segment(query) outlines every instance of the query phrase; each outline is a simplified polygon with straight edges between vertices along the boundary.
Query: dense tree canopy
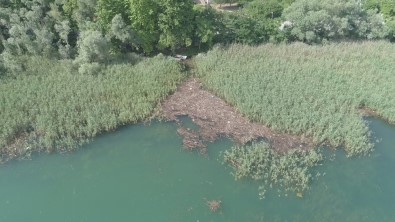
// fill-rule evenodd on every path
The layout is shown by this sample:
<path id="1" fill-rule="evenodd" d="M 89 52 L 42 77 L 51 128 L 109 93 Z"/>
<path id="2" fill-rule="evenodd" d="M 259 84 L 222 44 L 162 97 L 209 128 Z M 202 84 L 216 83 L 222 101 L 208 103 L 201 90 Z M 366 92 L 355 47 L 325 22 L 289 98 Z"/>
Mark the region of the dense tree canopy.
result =
<path id="1" fill-rule="evenodd" d="M 110 28 L 112 20 L 117 15 L 121 15 L 126 20 L 129 16 L 129 1 L 121 0 L 97 0 L 96 13 L 97 20 L 103 29 L 107 30 Z"/>
<path id="2" fill-rule="evenodd" d="M 288 36 L 292 39 L 298 40 L 311 43 L 314 42 L 321 42 L 322 40 L 341 39 L 351 38 L 352 39 L 377 39 L 382 38 L 386 35 L 382 17 L 382 16 L 371 10 L 369 11 L 364 10 L 356 0 L 331 0 L 327 1 L 315 0 L 298 0 L 285 10 L 283 15 L 288 24 L 283 28 L 288 32 Z"/>
<path id="3" fill-rule="evenodd" d="M 168 47 L 175 48 L 183 46 L 190 46 L 192 42 L 193 24 L 193 1 L 175 0 L 165 0 L 161 1 L 147 0 L 131 0 L 130 9 L 130 17 L 133 29 L 137 30 L 137 33 L 140 39 L 142 47 L 145 52 L 150 52 L 155 49 L 163 49 Z"/>
<path id="4" fill-rule="evenodd" d="M 211 46 L 217 43 L 232 43 L 236 42 L 252 44 L 259 44 L 264 42 L 301 41 L 312 43 L 320 43 L 324 40 L 355 39 L 378 39 L 386 37 L 391 40 L 395 40 L 395 0 L 332 0 L 328 1 L 310 0 L 241 0 L 237 3 L 242 6 L 239 10 L 230 12 L 216 10 L 208 5 L 195 5 L 194 1 L 176 0 L 21 0 L 0 0 L 0 51 L 2 55 L 3 65 L 11 64 L 12 56 L 24 54 L 64 58 L 74 58 L 79 55 L 77 42 L 81 40 L 86 32 L 97 31 L 107 42 L 111 53 L 143 52 L 148 54 L 173 51 L 181 48 Z M 235 2 L 227 0 L 216 0 L 222 4 Z"/>

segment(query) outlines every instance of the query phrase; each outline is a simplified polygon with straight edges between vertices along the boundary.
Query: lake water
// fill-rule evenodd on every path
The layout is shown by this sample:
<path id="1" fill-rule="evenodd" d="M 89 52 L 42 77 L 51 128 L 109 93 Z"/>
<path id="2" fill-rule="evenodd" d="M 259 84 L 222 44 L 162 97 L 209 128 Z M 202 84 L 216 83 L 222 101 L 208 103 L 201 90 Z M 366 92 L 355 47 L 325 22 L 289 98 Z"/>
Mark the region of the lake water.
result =
<path id="1" fill-rule="evenodd" d="M 258 199 L 258 183 L 247 180 L 235 181 L 230 174 L 231 168 L 221 164 L 220 152 L 232 146 L 231 140 L 223 139 L 208 145 L 208 156 L 202 156 L 196 152 L 184 151 L 181 146 L 182 140 L 176 133 L 176 124 L 154 122 L 147 126 L 139 124 L 121 128 L 115 132 L 102 135 L 76 152 L 67 154 L 37 155 L 26 161 L 14 161 L 0 166 L 0 222 L 57 222 L 160 221 L 327 221 L 394 221 L 395 215 L 395 127 L 377 119 L 369 119 L 374 138 L 380 140 L 370 157 L 347 159 L 342 151 L 329 152 L 328 156 L 335 155 L 334 160 L 327 159 L 325 164 L 316 169 L 326 175 L 312 182 L 311 189 L 300 198 L 293 194 L 279 197 L 277 191 L 269 192 L 263 200 Z M 206 200 L 219 199 L 223 202 L 221 210 L 213 214 L 206 205 Z"/>

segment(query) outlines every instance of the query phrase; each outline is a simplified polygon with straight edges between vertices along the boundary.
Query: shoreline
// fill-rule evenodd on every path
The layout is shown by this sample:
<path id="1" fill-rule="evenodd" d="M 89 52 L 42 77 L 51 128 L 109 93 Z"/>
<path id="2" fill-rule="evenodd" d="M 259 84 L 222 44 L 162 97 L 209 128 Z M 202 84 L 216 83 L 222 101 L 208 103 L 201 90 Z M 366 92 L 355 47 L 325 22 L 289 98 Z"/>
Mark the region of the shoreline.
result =
<path id="1" fill-rule="evenodd" d="M 202 84 L 197 78 L 191 77 L 178 86 L 177 90 L 160 104 L 160 116 L 169 121 L 174 121 L 179 125 L 178 134 L 183 137 L 183 146 L 188 150 L 197 149 L 202 153 L 206 153 L 204 142 L 212 142 L 220 136 L 226 136 L 230 138 L 237 144 L 244 144 L 251 141 L 262 139 L 269 143 L 272 148 L 280 153 L 284 153 L 293 148 L 309 149 L 313 148 L 312 139 L 307 137 L 276 132 L 263 124 L 251 122 L 233 107 L 220 98 L 208 91 L 202 88 Z M 180 120 L 180 116 L 188 116 L 201 129 L 195 130 L 185 127 Z"/>

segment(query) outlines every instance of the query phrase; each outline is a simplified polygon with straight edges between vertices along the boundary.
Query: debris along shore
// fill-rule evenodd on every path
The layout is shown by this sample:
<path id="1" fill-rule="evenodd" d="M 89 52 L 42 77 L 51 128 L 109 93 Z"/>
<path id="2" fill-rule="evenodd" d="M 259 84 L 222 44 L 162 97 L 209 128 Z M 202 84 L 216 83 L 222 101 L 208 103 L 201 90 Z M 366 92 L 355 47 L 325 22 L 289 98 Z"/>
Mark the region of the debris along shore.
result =
<path id="1" fill-rule="evenodd" d="M 222 99 L 203 89 L 200 81 L 196 78 L 192 77 L 180 85 L 175 93 L 171 95 L 160 106 L 161 114 L 165 119 L 177 122 L 180 126 L 177 131 L 183 138 L 183 144 L 186 149 L 199 149 L 201 153 L 206 153 L 206 148 L 203 142 L 207 141 L 211 142 L 215 140 L 220 136 L 227 136 L 233 139 L 236 143 L 241 144 L 261 138 L 265 139 L 274 149 L 280 152 L 285 152 L 291 148 L 299 147 L 304 149 L 308 148 L 311 143 L 310 139 L 294 135 L 279 133 L 273 131 L 264 125 L 257 123 L 253 123 L 236 111 L 236 109 L 225 103 Z M 199 131 L 183 127 L 179 117 L 188 115 L 194 123 L 200 127 Z"/>

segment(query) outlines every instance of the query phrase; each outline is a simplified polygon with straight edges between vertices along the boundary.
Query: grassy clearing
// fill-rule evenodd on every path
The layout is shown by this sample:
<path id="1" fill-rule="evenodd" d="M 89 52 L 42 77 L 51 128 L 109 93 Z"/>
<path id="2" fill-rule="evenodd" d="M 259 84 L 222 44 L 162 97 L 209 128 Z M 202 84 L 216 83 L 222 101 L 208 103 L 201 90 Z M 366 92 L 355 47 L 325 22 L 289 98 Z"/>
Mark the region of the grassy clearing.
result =
<path id="1" fill-rule="evenodd" d="M 176 84 L 180 82 L 183 76 L 180 64 L 176 61 L 170 60 L 162 56 L 149 59 L 145 59 L 136 65 L 126 64 L 108 65 L 96 75 L 81 75 L 73 65 L 72 61 L 58 61 L 41 58 L 29 58 L 25 66 L 26 70 L 15 78 L 6 78 L 0 79 L 0 156 L 5 159 L 12 155 L 20 155 L 31 150 L 60 151 L 70 150 L 83 143 L 101 132 L 114 130 L 118 126 L 142 120 L 150 116 L 158 102 L 163 99 L 172 91 L 176 90 Z"/>
<path id="2" fill-rule="evenodd" d="M 233 45 L 227 48 L 216 48 L 205 55 L 196 56 L 197 72 L 207 87 L 238 108 L 240 112 L 252 120 L 264 123 L 273 129 L 283 132 L 311 136 L 316 144 L 329 144 L 334 147 L 343 146 L 349 155 L 364 154 L 368 153 L 373 147 L 369 140 L 369 131 L 367 125 L 358 109 L 363 108 L 369 108 L 375 110 L 377 114 L 391 122 L 395 122 L 395 52 L 395 45 L 385 42 L 363 42 L 359 43 L 343 43 L 324 46 L 310 46 L 300 43 L 288 45 L 266 45 L 255 47 L 240 45 Z"/>

